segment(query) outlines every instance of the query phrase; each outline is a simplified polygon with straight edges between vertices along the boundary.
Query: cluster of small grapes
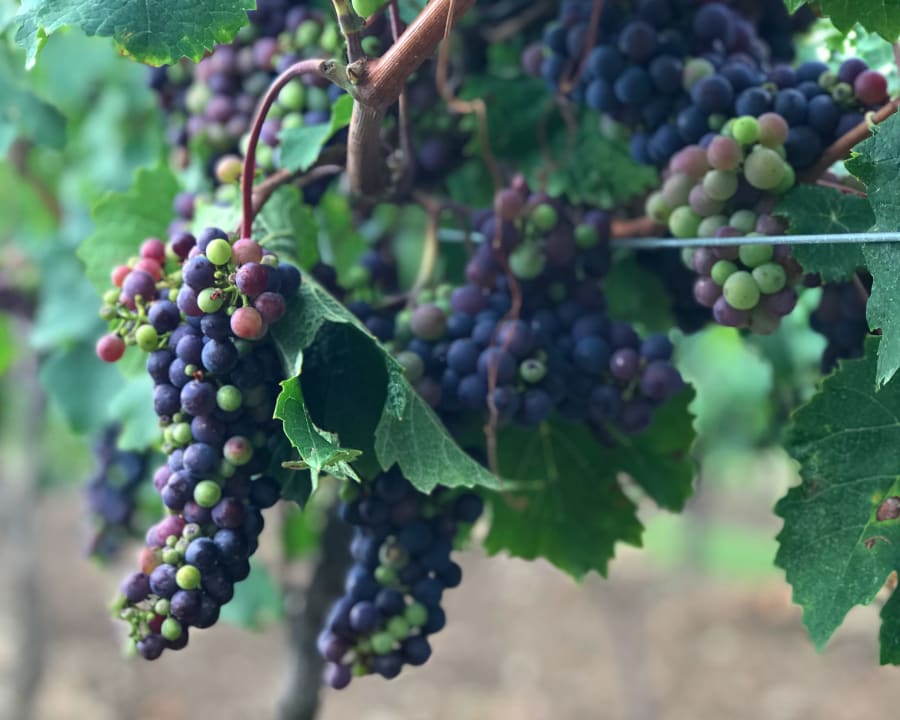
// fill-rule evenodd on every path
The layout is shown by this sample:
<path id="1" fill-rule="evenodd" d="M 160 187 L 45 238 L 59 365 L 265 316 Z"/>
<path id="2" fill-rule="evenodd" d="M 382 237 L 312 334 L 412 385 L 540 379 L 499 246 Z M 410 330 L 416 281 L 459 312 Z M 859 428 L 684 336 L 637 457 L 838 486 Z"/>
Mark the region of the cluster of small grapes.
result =
<path id="1" fill-rule="evenodd" d="M 672 346 L 663 335 L 641 340 L 630 325 L 608 319 L 601 280 L 609 268 L 609 216 L 601 211 L 586 212 L 574 223 L 563 208 L 542 193 L 533 193 L 518 179 L 514 186 L 498 194 L 495 210 L 479 213 L 473 223 L 485 239 L 467 265 L 467 283 L 460 287 L 442 286 L 417 298 L 417 307 L 392 315 L 353 306 L 373 333 L 392 348 L 417 391 L 447 420 L 464 413 L 496 411 L 501 421 L 536 427 L 555 411 L 574 421 L 590 421 L 601 435 L 611 427 L 632 435 L 648 428 L 655 407 L 682 389 L 682 380 L 670 362 Z M 516 313 L 512 312 L 515 297 L 522 301 Z"/>
<path id="2" fill-rule="evenodd" d="M 767 113 L 758 118 L 746 116 L 732 120 L 704 147 L 692 144 L 672 157 L 662 189 L 647 199 L 648 215 L 659 222 L 666 223 L 674 237 L 736 238 L 750 236 L 782 234 L 784 228 L 777 220 L 759 209 L 771 206 L 773 198 L 793 186 L 795 179 L 793 168 L 784 158 L 784 143 L 788 135 L 788 125 L 781 115 Z M 712 308 L 716 321 L 726 326 L 747 327 L 761 333 L 775 331 L 782 317 L 790 313 L 796 305 L 797 295 L 793 286 L 802 278 L 802 270 L 791 255 L 790 246 L 749 244 L 699 249 L 690 254 L 690 264 L 700 276 L 694 287 L 694 296 L 702 306 Z"/>
<path id="3" fill-rule="evenodd" d="M 446 617 L 441 602 L 444 590 L 459 586 L 463 571 L 451 558 L 454 542 L 462 527 L 475 522 L 483 512 L 483 501 L 472 493 L 455 494 L 441 487 L 429 495 L 417 491 L 395 467 L 370 482 L 349 484 L 343 487 L 339 516 L 356 529 L 350 550 L 354 561 L 346 577 L 345 593 L 333 606 L 318 640 L 319 652 L 326 661 L 325 682 L 336 690 L 346 687 L 354 676 L 378 674 L 387 679 L 397 677 L 405 664 L 419 667 L 430 658 L 432 650 L 427 637 L 444 628 Z"/>
<path id="4" fill-rule="evenodd" d="M 835 368 L 839 359 L 850 359 L 862 357 L 864 353 L 864 343 L 869 331 L 866 315 L 867 300 L 872 284 L 872 277 L 867 273 L 861 273 L 858 282 L 833 283 L 825 284 L 819 306 L 810 319 L 811 327 L 826 338 L 827 344 L 821 362 L 822 373 L 829 373 Z"/>
<path id="5" fill-rule="evenodd" d="M 154 383 L 153 406 L 160 420 L 167 463 L 156 470 L 153 481 L 169 514 L 147 532 L 140 570 L 124 580 L 115 610 L 132 627 L 130 636 L 140 656 L 154 660 L 166 649 L 181 649 L 187 644 L 189 627 L 204 628 L 216 623 L 220 607 L 232 598 L 234 583 L 246 579 L 264 522 L 261 510 L 272 506 L 280 497 L 280 484 L 266 473 L 272 461 L 272 446 L 281 430 L 272 418 L 281 372 L 277 354 L 266 332 L 285 312 L 286 298 L 296 294 L 301 274 L 247 237 L 232 243 L 224 231 L 208 227 L 197 238 L 184 232 L 172 236 L 167 246 L 156 238 L 142 244 L 140 257 L 114 269 L 112 277 L 115 288 L 106 295 L 101 313 L 110 323 L 112 331 L 97 342 L 99 358 L 112 362 L 122 357 L 129 343 L 148 353 L 146 368 Z"/>
<path id="6" fill-rule="evenodd" d="M 698 142 L 721 129 L 730 117 L 748 115 L 756 117 L 772 111 L 785 117 L 790 127 L 786 145 L 788 159 L 797 170 L 812 166 L 826 147 L 862 120 L 864 111 L 877 109 L 887 101 L 887 79 L 857 58 L 847 59 L 835 73 L 823 62 L 805 62 L 795 69 L 786 64 L 769 67 L 770 50 L 757 35 L 753 25 L 735 9 L 720 3 L 680 3 L 667 0 L 645 0 L 636 4 L 634 13 L 611 34 L 599 33 L 597 46 L 588 52 L 579 84 L 570 91 L 573 99 L 612 117 L 635 130 L 631 140 L 631 153 L 638 162 L 662 166 L 683 146 Z M 534 70 L 539 59 L 543 76 L 555 86 L 585 55 L 585 40 L 590 2 L 564 5 L 558 22 L 547 29 L 543 59 L 526 55 L 526 63 Z"/>
<path id="7" fill-rule="evenodd" d="M 93 453 L 96 465 L 93 473 L 84 486 L 84 496 L 94 529 L 87 549 L 92 555 L 103 558 L 112 556 L 118 549 L 122 541 L 134 533 L 133 521 L 137 503 L 137 494 L 148 466 L 148 453 L 119 450 L 117 445 L 120 434 L 120 427 L 110 426 L 102 432 L 95 442 Z"/>
<path id="8" fill-rule="evenodd" d="M 789 13 L 783 0 L 738 0 L 739 11 L 754 22 L 757 32 L 771 52 L 771 61 L 789 63 L 796 57 L 795 36 L 807 32 L 818 19 L 813 11 L 807 4 L 796 10 L 793 14 Z"/>
<path id="9" fill-rule="evenodd" d="M 150 85 L 157 92 L 168 119 L 170 145 L 184 152 L 191 150 L 208 161 L 208 170 L 219 182 L 230 183 L 238 153 L 244 148 L 253 115 L 260 99 L 276 76 L 300 59 L 336 55 L 343 43 L 337 25 L 319 11 L 293 3 L 290 7 L 283 2 L 271 7 L 262 7 L 255 12 L 265 10 L 263 27 L 251 21 L 231 44 L 217 46 L 211 54 L 196 64 L 185 61 L 177 65 L 151 70 Z M 260 167 L 270 169 L 276 164 L 280 130 L 289 128 L 325 123 L 329 120 L 331 103 L 340 90 L 321 77 L 307 76 L 291 83 L 282 90 L 263 127 L 256 159 Z M 232 158 L 232 162 L 217 166 L 223 156 Z"/>

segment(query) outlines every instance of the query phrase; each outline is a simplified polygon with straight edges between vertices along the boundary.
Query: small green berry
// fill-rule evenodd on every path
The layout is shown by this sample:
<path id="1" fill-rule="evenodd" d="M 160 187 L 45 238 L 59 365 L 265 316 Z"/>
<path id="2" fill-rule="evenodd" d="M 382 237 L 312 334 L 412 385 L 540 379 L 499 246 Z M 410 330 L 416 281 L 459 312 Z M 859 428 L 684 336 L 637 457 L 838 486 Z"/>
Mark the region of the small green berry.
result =
<path id="1" fill-rule="evenodd" d="M 224 385 L 217 390 L 216 399 L 218 407 L 224 411 L 228 412 L 232 412 L 237 410 L 241 407 L 243 399 L 241 391 L 236 386 L 230 385 Z"/>
<path id="2" fill-rule="evenodd" d="M 216 312 L 221 308 L 224 303 L 224 293 L 218 288 L 205 288 L 197 295 L 197 305 L 204 313 L 211 314 Z"/>
<path id="3" fill-rule="evenodd" d="M 177 640 L 181 637 L 183 630 L 181 625 L 178 621 L 171 617 L 167 617 L 163 622 L 161 628 L 161 635 L 168 640 L 173 641 Z"/>
<path id="4" fill-rule="evenodd" d="M 410 624 L 401 616 L 395 616 L 388 621 L 387 630 L 396 640 L 401 641 L 408 637 L 410 632 Z"/>
<path id="5" fill-rule="evenodd" d="M 414 602 L 405 609 L 404 617 L 409 624 L 414 627 L 420 627 L 426 624 L 428 617 L 428 612 L 426 607 L 420 603 Z"/>
<path id="6" fill-rule="evenodd" d="M 184 565 L 176 572 L 176 583 L 178 587 L 184 590 L 191 590 L 196 589 L 200 586 L 201 580 L 201 573 L 197 568 L 191 565 Z"/>
<path id="7" fill-rule="evenodd" d="M 731 275 L 738 271 L 737 266 L 733 262 L 725 260 L 718 260 L 713 266 L 710 274 L 715 283 L 722 286 Z"/>
<path id="8" fill-rule="evenodd" d="M 193 495 L 195 502 L 202 507 L 207 508 L 211 508 L 215 506 L 221 498 L 221 489 L 218 484 L 210 480 L 203 480 L 196 485 Z"/>
<path id="9" fill-rule="evenodd" d="M 531 214 L 531 219 L 537 229 L 543 232 L 548 232 L 556 227 L 559 220 L 558 213 L 554 207 L 547 203 L 541 203 L 534 208 Z"/>
<path id="10" fill-rule="evenodd" d="M 220 266 L 226 265 L 231 260 L 232 254 L 232 249 L 230 243 L 226 240 L 222 238 L 216 238 L 209 243 L 206 249 L 206 258 L 215 265 Z"/>
<path id="11" fill-rule="evenodd" d="M 371 641 L 374 653 L 380 655 L 386 655 L 393 649 L 395 640 L 394 636 L 388 632 L 380 632 L 372 636 Z"/>
<path id="12" fill-rule="evenodd" d="M 135 339 L 137 344 L 140 349 L 146 352 L 151 352 L 157 349 L 159 341 L 159 337 L 155 328 L 150 325 L 146 324 L 140 326 L 135 333 Z"/>

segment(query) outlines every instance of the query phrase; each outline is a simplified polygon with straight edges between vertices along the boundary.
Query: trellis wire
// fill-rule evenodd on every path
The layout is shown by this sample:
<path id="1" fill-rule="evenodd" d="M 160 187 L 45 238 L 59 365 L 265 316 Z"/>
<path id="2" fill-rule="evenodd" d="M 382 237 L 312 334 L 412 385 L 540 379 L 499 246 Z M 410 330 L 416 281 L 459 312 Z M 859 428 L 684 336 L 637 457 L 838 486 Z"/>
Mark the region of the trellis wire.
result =
<path id="1" fill-rule="evenodd" d="M 646 237 L 613 239 L 610 243 L 610 247 L 625 249 L 654 249 L 708 247 L 721 247 L 738 245 L 770 245 L 775 244 L 808 245 L 885 243 L 900 242 L 900 232 L 878 233 L 857 233 L 818 235 L 792 235 L 770 236 L 760 235 L 724 238 L 660 238 Z M 474 243 L 483 242 L 485 238 L 481 233 L 442 228 L 439 233 L 440 240 L 444 242 L 464 242 L 468 240 Z"/>

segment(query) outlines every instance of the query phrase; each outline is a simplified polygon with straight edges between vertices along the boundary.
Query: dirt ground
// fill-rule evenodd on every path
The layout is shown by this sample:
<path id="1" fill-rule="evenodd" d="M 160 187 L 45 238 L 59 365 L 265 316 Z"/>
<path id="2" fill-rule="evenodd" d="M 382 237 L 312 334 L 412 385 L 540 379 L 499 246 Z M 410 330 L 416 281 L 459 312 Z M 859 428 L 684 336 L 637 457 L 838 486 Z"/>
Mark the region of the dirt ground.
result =
<path id="1" fill-rule="evenodd" d="M 877 609 L 857 609 L 822 656 L 815 654 L 779 574 L 759 583 L 727 584 L 695 573 L 662 571 L 642 554 L 628 550 L 613 564 L 612 581 L 590 579 L 580 587 L 545 564 L 485 557 L 477 552 L 464 556 L 465 583 L 447 595 L 448 627 L 434 639 L 435 655 L 425 667 L 406 671 L 392 683 L 371 678 L 355 682 L 347 691 L 326 693 L 322 720 L 693 720 L 709 718 L 736 720 L 850 720 L 889 713 L 900 704 L 900 670 L 877 666 Z M 44 671 L 35 706 L 36 720 L 169 720 L 270 718 L 284 677 L 281 628 L 255 634 L 223 625 L 193 636 L 187 653 L 171 654 L 152 664 L 121 659 L 118 630 L 104 612 L 121 572 L 101 569 L 80 557 L 81 537 L 73 495 L 56 494 L 42 501 L 37 519 L 38 629 L 33 642 L 40 644 Z M 0 688 L 11 679 L 3 675 L 5 624 L 14 620 L 0 607 Z"/>

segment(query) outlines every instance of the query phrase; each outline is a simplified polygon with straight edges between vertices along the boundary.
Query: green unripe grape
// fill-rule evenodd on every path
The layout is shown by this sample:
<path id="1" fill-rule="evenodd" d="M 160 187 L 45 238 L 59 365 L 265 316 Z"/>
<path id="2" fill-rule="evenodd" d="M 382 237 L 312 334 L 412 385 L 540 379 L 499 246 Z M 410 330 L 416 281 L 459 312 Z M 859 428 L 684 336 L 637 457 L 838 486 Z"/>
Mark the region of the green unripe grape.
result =
<path id="1" fill-rule="evenodd" d="M 150 352 L 156 350 L 159 342 L 159 337 L 155 328 L 150 325 L 142 325 L 135 331 L 135 340 L 139 348 L 146 352 Z"/>
<path id="2" fill-rule="evenodd" d="M 371 640 L 372 648 L 375 654 L 382 655 L 389 653 L 393 649 L 395 638 L 388 632 L 379 632 L 372 636 Z"/>
<path id="3" fill-rule="evenodd" d="M 280 92 L 277 99 L 278 104 L 290 111 L 299 111 L 303 109 L 305 101 L 306 92 L 306 88 L 298 79 L 287 84 Z"/>
<path id="4" fill-rule="evenodd" d="M 232 259 L 232 249 L 230 243 L 226 240 L 222 238 L 216 238 L 209 243 L 206 250 L 206 258 L 215 265 L 220 266 L 226 265 Z"/>
<path id="5" fill-rule="evenodd" d="M 733 262 L 726 260 L 718 260 L 713 266 L 711 270 L 710 275 L 714 282 L 722 287 L 730 276 L 738 271 L 737 267 Z"/>
<path id="6" fill-rule="evenodd" d="M 196 523 L 187 523 L 182 532 L 182 539 L 186 541 L 188 544 L 201 535 L 201 527 Z"/>
<path id="7" fill-rule="evenodd" d="M 189 565 L 183 565 L 176 573 L 176 583 L 180 589 L 191 590 L 196 589 L 200 586 L 201 580 L 201 573 L 195 566 Z"/>
<path id="8" fill-rule="evenodd" d="M 731 132 L 730 121 L 724 114 L 714 114 L 709 116 L 708 123 L 710 129 L 715 132 L 719 132 L 724 135 L 730 136 Z"/>
<path id="9" fill-rule="evenodd" d="M 162 550 L 161 558 L 165 564 L 176 565 L 182 560 L 182 554 L 173 547 L 167 547 Z"/>
<path id="10" fill-rule="evenodd" d="M 243 398 L 240 390 L 236 387 L 232 385 L 224 385 L 217 390 L 216 399 L 218 407 L 224 411 L 231 412 L 238 410 L 242 405 Z"/>
<path id="11" fill-rule="evenodd" d="M 426 624 L 428 617 L 428 612 L 426 607 L 420 603 L 415 602 L 406 607 L 404 614 L 404 619 L 413 627 L 420 627 Z"/>
<path id="12" fill-rule="evenodd" d="M 700 58 L 695 58 L 687 61 L 684 66 L 682 76 L 682 82 L 684 90 L 689 92 L 698 81 L 706 77 L 713 75 L 716 71 L 712 63 L 707 60 Z"/>
<path id="13" fill-rule="evenodd" d="M 407 638 L 410 632 L 410 626 L 403 616 L 395 616 L 388 621 L 387 630 L 396 640 L 401 641 Z"/>
<path id="14" fill-rule="evenodd" d="M 652 220 L 658 224 L 667 224 L 671 211 L 661 192 L 655 192 L 649 196 L 645 204 L 645 209 L 646 213 Z"/>
<path id="15" fill-rule="evenodd" d="M 103 299 L 104 304 L 114 306 L 117 302 L 121 291 L 113 289 L 105 292 L 102 299 Z"/>
<path id="16" fill-rule="evenodd" d="M 355 290 L 363 288 L 370 284 L 371 280 L 371 274 L 369 270 L 361 265 L 356 265 L 347 270 L 342 279 L 344 287 L 349 290 Z"/>
<path id="17" fill-rule="evenodd" d="M 257 146 L 256 155 L 257 165 L 266 169 L 272 169 L 274 166 L 274 153 L 273 149 L 267 145 L 261 144 Z"/>
<path id="18" fill-rule="evenodd" d="M 173 442 L 179 445 L 185 445 L 191 442 L 192 438 L 192 431 L 189 423 L 182 422 L 171 425 L 171 435 Z"/>
<path id="19" fill-rule="evenodd" d="M 317 44 L 322 31 L 322 27 L 320 23 L 314 20 L 306 20 L 299 25 L 295 33 L 297 44 L 300 48 L 306 48 L 311 47 Z"/>
<path id="20" fill-rule="evenodd" d="M 533 384 L 537 383 L 544 379 L 547 373 L 547 369 L 545 363 L 535 358 L 530 358 L 525 360 L 520 364 L 519 371 L 522 378 L 526 383 Z"/>
<path id="21" fill-rule="evenodd" d="M 760 132 L 759 123 L 755 117 L 751 116 L 743 116 L 733 120 L 731 125 L 732 135 L 737 142 L 742 145 L 751 145 L 756 143 L 759 139 Z"/>
<path id="22" fill-rule="evenodd" d="M 531 241 L 527 241 L 523 243 L 512 252 L 509 259 L 509 264 L 511 272 L 518 278 L 524 280 L 528 280 L 536 278 L 543 272 L 545 265 L 545 261 L 542 250 L 538 244 Z"/>
<path id="23" fill-rule="evenodd" d="M 741 262 L 746 266 L 750 268 L 755 268 L 772 260 L 775 248 L 771 245 L 761 244 L 748 245 L 741 245 L 739 249 L 739 257 Z"/>
<path id="24" fill-rule="evenodd" d="M 785 162 L 784 165 L 784 169 L 785 173 L 782 181 L 775 189 L 776 194 L 784 194 L 796 185 L 796 174 L 793 168 L 789 163 Z"/>
<path id="25" fill-rule="evenodd" d="M 185 106 L 192 115 L 201 115 L 209 102 L 212 98 L 212 90 L 204 83 L 195 83 L 189 87 L 185 95 Z"/>
<path id="26" fill-rule="evenodd" d="M 195 502 L 202 507 L 207 508 L 211 508 L 215 506 L 221 498 L 222 492 L 221 488 L 216 482 L 209 480 L 203 480 L 196 485 L 193 495 Z"/>
<path id="27" fill-rule="evenodd" d="M 424 376 L 425 369 L 424 362 L 417 353 L 409 351 L 404 351 L 397 354 L 396 359 L 404 369 L 405 378 L 411 383 L 415 383 Z"/>
<path id="28" fill-rule="evenodd" d="M 703 188 L 706 193 L 711 199 L 719 201 L 726 201 L 732 198 L 737 191 L 738 187 L 738 179 L 736 173 L 728 171 L 718 170 L 711 170 L 704 175 L 703 184 Z"/>
<path id="29" fill-rule="evenodd" d="M 178 621 L 171 617 L 167 617 L 163 622 L 161 626 L 161 635 L 168 640 L 173 641 L 177 640 L 181 637 L 182 631 L 182 626 Z"/>
<path id="30" fill-rule="evenodd" d="M 396 571 L 391 567 L 384 565 L 379 565 L 374 572 L 374 577 L 379 584 L 385 587 L 390 587 L 396 584 L 397 580 Z"/>
<path id="31" fill-rule="evenodd" d="M 330 111 L 331 105 L 327 90 L 314 86 L 310 86 L 307 90 L 307 105 L 309 109 L 316 111 Z"/>
<path id="32" fill-rule="evenodd" d="M 545 203 L 541 203 L 534 208 L 531 214 L 531 219 L 537 229 L 543 232 L 548 232 L 556 227 L 559 219 L 557 211 L 552 205 Z"/>
<path id="33" fill-rule="evenodd" d="M 117 317 L 117 312 L 116 308 L 112 305 L 103 305 L 98 313 L 100 318 L 105 321 L 111 321 Z"/>
<path id="34" fill-rule="evenodd" d="M 762 190 L 772 190 L 779 186 L 783 180 L 785 173 L 783 159 L 775 150 L 757 145 L 745 160 L 744 173 L 747 180 L 753 187 Z"/>
<path id="35" fill-rule="evenodd" d="M 338 51 L 341 44 L 342 38 L 338 29 L 337 24 L 329 24 L 324 27 L 320 40 L 320 44 L 323 50 L 333 53 Z"/>
<path id="36" fill-rule="evenodd" d="M 752 275 L 760 290 L 764 294 L 773 294 L 778 292 L 784 288 L 787 282 L 787 275 L 785 269 L 778 263 L 771 262 L 760 265 L 752 270 Z"/>
<path id="37" fill-rule="evenodd" d="M 242 173 L 243 165 L 242 159 L 235 155 L 225 155 L 216 163 L 215 170 L 215 176 L 220 183 L 227 184 L 234 183 L 238 181 Z"/>
<path id="38" fill-rule="evenodd" d="M 165 599 L 160 599 L 154 604 L 153 609 L 156 614 L 163 616 L 167 616 L 170 611 L 170 604 L 169 600 Z"/>
<path id="39" fill-rule="evenodd" d="M 362 38 L 362 44 L 363 52 L 368 56 L 379 56 L 382 52 L 382 44 L 380 38 L 370 35 Z"/>
<path id="40" fill-rule="evenodd" d="M 178 541 L 178 537 L 174 535 L 167 536 L 165 545 L 169 548 L 173 548 Z"/>
<path id="41" fill-rule="evenodd" d="M 838 84 L 839 80 L 839 75 L 832 71 L 828 70 L 820 74 L 818 80 L 818 84 L 826 90 L 830 90 Z"/>
<path id="42" fill-rule="evenodd" d="M 832 97 L 838 105 L 849 106 L 852 102 L 855 95 L 853 86 L 848 83 L 837 83 L 831 90 Z"/>
<path id="43" fill-rule="evenodd" d="M 711 238 L 715 236 L 717 230 L 728 225 L 728 221 L 725 216 L 716 215 L 702 219 L 698 229 L 698 237 L 705 238 Z"/>
<path id="44" fill-rule="evenodd" d="M 578 247 L 584 249 L 589 249 L 595 247 L 599 242 L 599 235 L 595 227 L 588 225 L 577 225 L 574 232 L 575 241 Z"/>
<path id="45" fill-rule="evenodd" d="M 692 209 L 688 206 L 682 206 L 675 209 L 672 213 L 669 219 L 668 226 L 671 233 L 678 238 L 685 238 L 696 237 L 701 220 L 700 216 Z"/>
<path id="46" fill-rule="evenodd" d="M 211 314 L 217 312 L 224 305 L 224 294 L 219 288 L 204 288 L 197 296 L 197 305 L 204 313 Z"/>
<path id="47" fill-rule="evenodd" d="M 282 124 L 281 126 L 282 130 L 287 130 L 299 128 L 304 126 L 303 116 L 298 113 L 288 113 L 282 120 Z"/>
<path id="48" fill-rule="evenodd" d="M 757 215 L 753 211 L 744 209 L 734 212 L 728 221 L 728 225 L 735 228 L 745 235 L 755 231 L 757 220 Z"/>
<path id="49" fill-rule="evenodd" d="M 352 0 L 352 6 L 356 13 L 364 18 L 367 18 L 375 13 L 385 4 L 385 0 Z"/>
<path id="50" fill-rule="evenodd" d="M 355 661 L 351 667 L 351 672 L 352 676 L 357 677 L 364 677 L 369 674 L 369 669 L 365 662 L 361 661 Z"/>
<path id="51" fill-rule="evenodd" d="M 723 295 L 730 306 L 738 310 L 750 310 L 758 305 L 760 298 L 760 291 L 752 275 L 745 271 L 738 271 L 729 276 L 723 286 Z"/>
<path id="52" fill-rule="evenodd" d="M 690 270 L 693 270 L 693 265 L 694 249 L 689 247 L 685 247 L 681 249 L 680 255 L 680 259 L 684 267 Z"/>
<path id="53" fill-rule="evenodd" d="M 695 179 L 684 173 L 675 173 L 668 178 L 663 185 L 661 192 L 662 199 L 669 208 L 676 208 L 688 204 L 690 193 L 695 184 Z"/>

